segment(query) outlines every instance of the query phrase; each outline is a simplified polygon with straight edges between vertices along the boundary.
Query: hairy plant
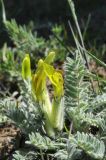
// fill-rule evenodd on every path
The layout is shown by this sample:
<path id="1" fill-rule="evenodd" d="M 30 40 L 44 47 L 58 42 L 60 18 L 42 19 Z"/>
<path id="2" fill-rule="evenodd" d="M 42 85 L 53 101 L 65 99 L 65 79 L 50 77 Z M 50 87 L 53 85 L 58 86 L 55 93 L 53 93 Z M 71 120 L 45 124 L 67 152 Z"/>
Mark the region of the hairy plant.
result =
<path id="1" fill-rule="evenodd" d="M 80 28 L 78 22 L 73 1 L 72 0 L 68 0 L 70 5 L 76 28 L 78 35 L 77 37 L 75 33 L 69 21 L 69 23 L 72 34 L 74 38 L 77 49 L 74 49 L 70 52 L 73 54 L 73 58 L 67 57 L 65 61 L 64 68 L 64 79 L 61 70 L 57 70 L 53 65 L 55 54 L 55 52 L 50 52 L 44 59 L 40 59 L 37 65 L 34 73 L 31 69 L 31 63 L 30 59 L 35 58 L 28 55 L 30 54 L 26 54 L 23 60 L 22 65 L 22 76 L 24 80 L 24 86 L 21 80 L 20 85 L 20 94 L 18 98 L 12 97 L 6 97 L 0 100 L 0 106 L 1 114 L 6 116 L 6 120 L 10 120 L 13 122 L 29 137 L 25 144 L 33 146 L 34 150 L 33 153 L 30 147 L 29 151 L 21 155 L 21 152 L 16 152 L 13 157 L 14 160 L 24 159 L 26 160 L 39 159 L 43 160 L 46 159 L 50 160 L 54 159 L 61 160 L 94 160 L 96 159 L 101 160 L 105 160 L 106 130 L 106 94 L 104 88 L 101 93 L 96 94 L 94 88 L 93 83 L 93 79 L 97 76 L 91 73 L 90 74 L 88 57 L 91 57 L 97 62 L 105 67 L 106 67 L 105 63 L 101 61 L 89 52 L 85 48 Z M 32 33 L 27 33 L 27 29 L 17 25 L 15 21 L 10 21 L 12 22 L 5 21 L 5 24 L 8 30 L 11 34 L 14 42 L 16 41 L 17 48 L 22 48 L 22 50 L 31 52 L 33 49 L 29 47 L 34 45 L 35 41 L 35 37 L 33 37 Z M 48 82 L 52 85 L 53 92 L 51 97 L 48 87 Z M 61 33 L 61 28 L 56 28 L 55 26 L 54 32 Z M 25 45 L 21 44 L 25 37 Z M 67 51 L 70 51 L 66 46 Z M 5 15 L 4 16 L 4 20 L 6 20 Z M 22 33 L 20 38 L 20 33 Z M 32 43 L 28 43 L 32 41 Z M 53 41 L 53 45 L 55 44 Z"/>

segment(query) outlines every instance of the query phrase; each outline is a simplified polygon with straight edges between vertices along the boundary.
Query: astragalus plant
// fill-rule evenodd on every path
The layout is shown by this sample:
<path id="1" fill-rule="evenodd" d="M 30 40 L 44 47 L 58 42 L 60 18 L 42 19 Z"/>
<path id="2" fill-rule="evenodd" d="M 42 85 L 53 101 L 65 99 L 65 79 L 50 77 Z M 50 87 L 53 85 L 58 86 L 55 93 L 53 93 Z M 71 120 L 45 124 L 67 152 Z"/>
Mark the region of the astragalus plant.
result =
<path id="1" fill-rule="evenodd" d="M 44 115 L 45 121 L 44 127 L 46 131 L 49 136 L 55 136 L 55 130 L 57 130 L 61 131 L 63 127 L 63 118 L 64 114 L 63 103 L 63 79 L 62 75 L 61 70 L 56 70 L 51 64 L 53 61 L 55 57 L 55 53 L 54 52 L 50 52 L 46 58 L 45 59 L 45 60 L 40 59 L 36 70 L 34 74 L 32 73 L 31 72 L 30 58 L 28 54 L 25 57 L 22 64 L 22 75 L 26 84 L 26 85 L 30 86 L 32 94 L 33 95 L 36 102 L 38 102 L 38 103 Z M 50 97 L 47 86 L 47 81 L 50 81 L 53 87 L 53 98 L 50 98 Z"/>
<path id="2" fill-rule="evenodd" d="M 90 80 L 89 82 L 89 71 L 86 67 L 83 62 L 82 56 L 75 51 L 74 59 L 67 57 L 64 67 L 65 75 L 63 79 L 61 71 L 55 69 L 52 65 L 55 53 L 51 51 L 48 55 L 44 60 L 40 59 L 37 66 L 36 70 L 32 73 L 30 67 L 31 67 L 29 55 L 27 53 L 22 63 L 22 76 L 26 85 L 22 87 L 22 94 L 23 98 L 20 102 L 16 103 L 15 100 L 4 99 L 1 103 L 1 107 L 7 117 L 14 121 L 22 130 L 26 135 L 30 135 L 26 142 L 28 144 L 32 144 L 37 149 L 33 152 L 31 152 L 31 148 L 29 148 L 29 152 L 22 156 L 18 152 L 14 155 L 14 159 L 21 157 L 27 160 L 29 156 L 35 159 L 43 159 L 72 160 L 88 160 L 86 159 L 93 160 L 97 159 L 100 160 L 105 160 L 105 148 L 106 140 L 105 136 L 106 130 L 106 108 L 105 110 L 106 102 L 106 95 L 105 91 L 95 96 Z M 52 84 L 53 89 L 52 98 L 48 89 L 48 82 Z"/>
<path id="3" fill-rule="evenodd" d="M 24 83 L 20 82 L 20 96 L 16 99 L 12 97 L 0 100 L 0 107 L 2 115 L 5 114 L 9 120 L 11 119 L 25 134 L 27 138 L 26 144 L 30 145 L 28 149 L 22 156 L 20 151 L 15 153 L 13 160 L 33 160 L 31 159 L 39 160 L 54 160 L 52 159 L 61 160 L 105 160 L 106 158 L 105 152 L 106 138 L 106 86 L 105 88 L 106 81 L 98 76 L 90 72 L 87 58 L 88 59 L 90 55 L 98 63 L 106 68 L 106 65 L 85 49 L 84 43 L 78 23 L 73 2 L 69 0 L 70 5 L 78 34 L 77 37 L 72 27 L 69 23 L 75 42 L 76 48 L 72 50 L 68 50 L 74 55 L 70 59 L 70 52 L 64 62 L 63 70 L 59 70 L 54 67 L 55 59 L 55 52 L 49 52 L 45 58 L 39 59 L 38 63 L 36 64 L 36 68 L 31 70 L 31 61 L 32 61 L 30 52 L 27 53 L 23 59 L 22 64 L 22 77 Z M 99 91 L 97 94 L 93 85 L 93 80 L 98 81 Z M 103 88 L 99 87 L 102 82 L 104 84 Z M 49 83 L 52 87 L 52 91 L 49 90 Z"/>
<path id="4" fill-rule="evenodd" d="M 57 70 L 53 67 L 53 60 L 55 56 L 55 52 L 50 52 L 44 60 L 42 59 L 39 60 L 36 70 L 33 72 L 31 72 L 30 56 L 27 53 L 22 63 L 22 76 L 24 80 L 27 91 L 24 87 L 24 97 L 27 97 L 24 99 L 24 107 L 21 102 L 18 107 L 15 109 L 13 114 L 18 113 L 21 120 L 21 112 L 23 113 L 22 118 L 22 122 L 21 121 L 17 123 L 17 119 L 13 118 L 11 113 L 10 118 L 16 122 L 16 124 L 24 124 L 19 126 L 27 134 L 29 134 L 29 138 L 25 143 L 34 145 L 38 149 L 33 153 L 30 152 L 23 156 L 27 160 L 29 155 L 33 155 L 35 159 L 41 158 L 42 160 L 47 158 L 52 159 L 53 158 L 59 160 L 63 159 L 64 160 L 88 160 L 86 159 L 93 160 L 97 159 L 105 160 L 105 148 L 106 140 L 105 136 L 106 130 L 106 108 L 105 110 L 106 102 L 106 93 L 104 92 L 97 95 L 93 91 L 91 82 L 89 80 L 89 71 L 86 67 L 82 57 L 76 49 L 75 52 L 74 59 L 67 57 L 66 61 L 64 66 L 65 75 L 63 79 L 61 71 Z M 53 87 L 52 98 L 48 89 L 48 84 L 49 80 Z M 9 116 L 13 109 L 10 110 L 11 106 L 7 111 Z M 19 158 L 19 153 L 13 156 L 17 159 L 17 155 Z M 25 117 L 29 113 L 29 118 Z M 64 82 L 64 87 L 62 86 Z M 25 108 L 23 112 L 21 111 Z M 26 124 L 24 123 L 26 120 Z"/>

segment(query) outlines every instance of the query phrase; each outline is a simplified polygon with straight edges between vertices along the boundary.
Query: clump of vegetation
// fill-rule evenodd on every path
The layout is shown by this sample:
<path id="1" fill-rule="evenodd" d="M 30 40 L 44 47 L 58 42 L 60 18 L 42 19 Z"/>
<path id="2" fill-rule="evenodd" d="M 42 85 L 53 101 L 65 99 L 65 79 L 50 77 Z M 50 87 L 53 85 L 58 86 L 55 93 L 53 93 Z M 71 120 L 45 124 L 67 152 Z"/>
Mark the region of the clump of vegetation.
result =
<path id="1" fill-rule="evenodd" d="M 56 36 L 51 38 L 47 41 L 42 38 L 37 37 L 37 34 L 33 34 L 32 32 L 27 30 L 27 27 L 18 26 L 14 20 L 10 21 L 6 21 L 4 9 L 3 8 L 4 24 L 15 46 L 14 49 L 8 48 L 6 43 L 1 51 L 0 64 L 0 77 L 4 82 L 5 76 L 9 86 L 15 84 L 13 85 L 17 88 L 14 90 L 10 87 L 8 91 L 4 86 L 0 94 L 1 98 L 0 103 L 0 122 L 9 121 L 15 124 L 24 133 L 26 142 L 25 141 L 24 147 L 16 151 L 13 155 L 13 160 L 30 160 L 37 159 L 43 160 L 47 159 L 50 160 L 54 159 L 61 160 L 96 160 L 94 159 L 105 160 L 106 130 L 106 89 L 105 87 L 106 81 L 102 78 L 90 71 L 89 64 L 89 59 L 91 58 L 105 68 L 106 64 L 86 50 L 78 22 L 73 1 L 69 0 L 69 4 L 71 9 L 76 28 L 77 36 L 75 33 L 69 21 L 69 25 L 77 48 L 68 47 L 64 45 L 61 33 L 63 28 L 56 26 L 52 29 Z M 65 62 L 61 68 L 62 69 L 58 69 L 59 61 Z M 97 89 L 98 87 L 98 92 L 95 90 L 94 81 L 98 82 Z"/>

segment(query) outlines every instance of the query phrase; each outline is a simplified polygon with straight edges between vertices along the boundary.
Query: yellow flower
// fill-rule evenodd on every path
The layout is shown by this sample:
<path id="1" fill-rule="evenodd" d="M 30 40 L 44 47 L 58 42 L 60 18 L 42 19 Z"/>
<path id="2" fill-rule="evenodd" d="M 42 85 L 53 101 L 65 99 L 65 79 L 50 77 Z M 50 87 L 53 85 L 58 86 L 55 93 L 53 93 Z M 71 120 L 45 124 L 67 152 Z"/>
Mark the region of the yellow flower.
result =
<path id="1" fill-rule="evenodd" d="M 38 65 L 37 71 L 36 72 L 32 77 L 32 87 L 33 91 L 35 94 L 38 100 L 42 100 L 42 95 L 45 89 L 46 85 L 46 76 L 44 72 L 43 65 L 44 61 L 43 63 L 43 60 L 39 60 Z"/>
<path id="2" fill-rule="evenodd" d="M 62 102 L 63 90 L 63 79 L 61 71 L 55 69 L 51 64 L 53 61 L 55 57 L 55 53 L 54 52 L 50 52 L 46 58 L 45 59 L 45 60 L 40 59 L 38 63 L 37 69 L 35 73 L 36 74 L 31 75 L 30 58 L 28 54 L 26 54 L 22 64 L 22 75 L 25 80 L 30 79 L 30 81 L 29 81 L 31 85 L 32 93 L 35 98 L 35 100 L 38 100 L 45 117 L 45 129 L 49 136 L 54 136 L 55 134 L 55 129 L 62 130 L 63 125 L 64 113 L 63 115 L 64 110 Z M 54 96 L 52 100 L 50 99 L 47 87 L 47 78 L 49 79 L 53 87 L 54 91 Z"/>
<path id="3" fill-rule="evenodd" d="M 54 88 L 54 96 L 57 97 L 61 97 L 63 94 L 63 79 L 62 75 L 60 71 L 56 71 L 56 69 L 52 66 L 45 63 L 44 64 L 44 70 L 46 74 L 46 75 L 50 80 Z"/>
<path id="4" fill-rule="evenodd" d="M 52 60 L 53 61 L 52 57 L 50 56 L 54 56 L 54 52 L 51 53 L 53 54 L 49 54 L 43 62 L 42 58 L 40 61 L 39 59 L 37 70 L 35 74 L 34 76 L 33 74 L 32 82 L 32 86 L 37 98 L 39 99 L 37 100 L 41 100 L 42 99 L 42 95 L 46 88 L 46 80 L 48 77 L 50 81 L 53 86 L 54 90 L 54 96 L 57 97 L 61 97 L 63 94 L 63 78 L 61 72 L 57 71 L 56 70 L 53 66 L 49 64 Z"/>
<path id="5" fill-rule="evenodd" d="M 31 70 L 30 59 L 29 54 L 26 54 L 26 55 L 22 63 L 22 75 L 23 79 L 31 79 Z"/>
<path id="6" fill-rule="evenodd" d="M 55 71 L 52 77 L 52 78 L 55 83 L 54 88 L 54 92 L 56 93 L 54 93 L 56 97 L 60 97 L 63 96 L 63 79 L 62 74 L 58 71 L 56 71 L 56 73 Z"/>

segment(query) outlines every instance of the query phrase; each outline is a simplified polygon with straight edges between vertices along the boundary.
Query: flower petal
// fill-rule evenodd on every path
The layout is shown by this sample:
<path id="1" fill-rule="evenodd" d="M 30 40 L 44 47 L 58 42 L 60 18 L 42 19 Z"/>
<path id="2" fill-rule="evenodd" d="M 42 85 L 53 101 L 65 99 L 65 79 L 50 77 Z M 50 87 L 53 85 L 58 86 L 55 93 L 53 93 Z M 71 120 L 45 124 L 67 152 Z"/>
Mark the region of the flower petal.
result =
<path id="1" fill-rule="evenodd" d="M 52 79 L 56 85 L 54 85 L 54 96 L 58 97 L 63 96 L 63 79 L 62 75 L 59 71 L 55 71 L 55 72 L 52 77 Z"/>
<path id="2" fill-rule="evenodd" d="M 56 71 L 53 66 L 49 65 L 45 63 L 44 64 L 44 70 L 46 74 L 46 75 L 50 80 L 52 84 L 54 87 L 54 92 L 55 96 L 59 96 L 59 98 L 62 94 L 63 96 L 63 79 L 62 75 L 60 71 Z"/>
<path id="3" fill-rule="evenodd" d="M 26 54 L 26 55 L 22 63 L 22 75 L 23 79 L 29 79 L 27 78 L 31 79 L 31 70 L 30 59 L 29 54 Z"/>
<path id="4" fill-rule="evenodd" d="M 54 60 L 55 56 L 55 52 L 50 52 L 46 58 L 45 58 L 44 62 L 48 64 L 51 64 Z"/>

